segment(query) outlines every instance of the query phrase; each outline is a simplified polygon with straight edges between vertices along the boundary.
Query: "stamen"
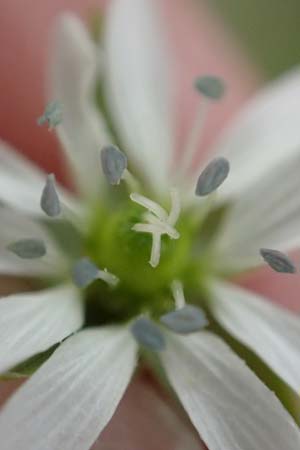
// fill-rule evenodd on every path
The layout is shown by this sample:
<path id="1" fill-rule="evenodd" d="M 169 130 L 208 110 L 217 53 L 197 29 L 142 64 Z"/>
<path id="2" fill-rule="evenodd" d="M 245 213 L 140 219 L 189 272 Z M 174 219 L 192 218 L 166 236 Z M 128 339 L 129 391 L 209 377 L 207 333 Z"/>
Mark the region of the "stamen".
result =
<path id="1" fill-rule="evenodd" d="M 108 181 L 112 185 L 118 185 L 120 182 L 125 171 L 127 167 L 127 158 L 125 154 L 121 152 L 118 148 L 112 145 L 108 145 L 102 149 L 100 154 L 101 158 L 102 169 Z"/>
<path id="2" fill-rule="evenodd" d="M 193 124 L 187 138 L 187 141 L 185 145 L 182 159 L 180 163 L 179 175 L 178 176 L 180 180 L 185 176 L 188 169 L 189 169 L 198 150 L 205 126 L 209 107 L 209 103 L 206 98 L 202 100 L 197 109 Z"/>
<path id="3" fill-rule="evenodd" d="M 180 309 L 184 307 L 186 303 L 185 300 L 183 289 L 183 286 L 181 282 L 177 280 L 174 280 L 171 285 L 171 288 L 173 296 L 175 301 L 176 309 Z"/>
<path id="4" fill-rule="evenodd" d="M 54 174 L 49 174 L 47 177 L 46 184 L 42 192 L 40 203 L 42 209 L 48 216 L 53 217 L 60 215 L 61 211 L 61 207 L 60 202 L 55 186 L 55 178 Z"/>
<path id="5" fill-rule="evenodd" d="M 292 261 L 283 253 L 277 250 L 266 249 L 262 248 L 261 250 L 260 248 L 260 253 L 263 258 L 268 265 L 274 270 L 277 272 L 284 273 L 296 273 L 296 268 Z"/>
<path id="6" fill-rule="evenodd" d="M 178 190 L 174 188 L 173 187 L 170 191 L 171 201 L 171 209 L 169 215 L 168 220 L 167 220 L 170 225 L 174 226 L 179 218 L 181 207 L 180 202 L 180 198 Z"/>
<path id="7" fill-rule="evenodd" d="M 204 311 L 196 306 L 190 305 L 186 305 L 181 308 L 161 316 L 160 321 L 162 323 L 171 330 L 179 334 L 187 334 L 199 331 L 208 325 L 208 322 Z"/>
<path id="8" fill-rule="evenodd" d="M 75 266 L 73 268 L 72 274 L 74 283 L 80 288 L 84 288 L 97 279 L 99 270 L 98 267 L 93 264 L 89 259 L 85 258 L 82 259 L 76 262 Z"/>
<path id="9" fill-rule="evenodd" d="M 107 271 L 107 269 L 103 269 L 105 270 L 99 270 L 98 273 L 98 278 L 101 279 L 111 286 L 114 287 L 119 283 L 119 278 L 113 274 Z"/>
<path id="10" fill-rule="evenodd" d="M 46 107 L 45 111 L 42 116 L 37 119 L 38 126 L 39 125 L 43 125 L 48 122 L 49 130 L 51 130 L 62 122 L 63 114 L 63 107 L 60 101 L 54 101 L 49 103 Z"/>
<path id="11" fill-rule="evenodd" d="M 36 239 L 32 239 L 23 239 L 10 244 L 7 247 L 8 250 L 13 253 L 17 256 L 23 259 L 35 259 L 43 257 L 46 253 L 46 248 L 45 244 L 42 240 Z"/>
<path id="12" fill-rule="evenodd" d="M 213 76 L 212 76 L 206 75 L 208 76 L 203 76 L 196 79 L 194 85 L 197 90 L 202 94 L 208 98 L 215 101 L 219 100 L 224 96 L 225 90 L 225 86 L 224 82 L 220 78 Z"/>
<path id="13" fill-rule="evenodd" d="M 80 233 L 85 233 L 86 231 L 86 224 L 84 220 L 84 210 L 75 210 L 71 209 L 67 203 L 61 202 L 61 217 L 65 222 L 69 223 Z"/>
<path id="14" fill-rule="evenodd" d="M 203 134 L 207 117 L 210 104 L 213 101 L 219 100 L 223 97 L 225 90 L 225 86 L 222 80 L 213 76 L 204 76 L 196 79 L 195 84 L 194 84 L 197 91 L 203 95 L 195 115 L 194 122 L 192 126 L 185 145 L 178 177 L 181 181 L 186 174 L 186 173 L 191 166 L 200 144 Z"/>
<path id="15" fill-rule="evenodd" d="M 201 173 L 198 179 L 195 192 L 197 196 L 205 196 L 210 194 L 218 188 L 225 180 L 229 174 L 230 166 L 229 161 L 223 157 L 219 157 L 212 160 Z"/>
<path id="16" fill-rule="evenodd" d="M 122 180 L 124 180 L 127 186 L 129 192 L 135 191 L 139 190 L 139 183 L 137 179 L 131 174 L 128 169 L 125 169 L 122 176 Z"/>
<path id="17" fill-rule="evenodd" d="M 130 195 L 130 199 L 134 202 L 147 209 L 156 215 L 160 220 L 165 221 L 168 219 L 168 215 L 166 211 L 157 203 L 137 193 L 131 193 Z"/>
<path id="18" fill-rule="evenodd" d="M 74 266 L 72 272 L 72 277 L 75 284 L 80 288 L 85 288 L 90 284 L 97 279 L 100 279 L 104 281 L 108 284 L 115 287 L 119 280 L 116 276 L 110 273 L 106 270 L 101 270 L 87 258 L 83 258 L 78 260 Z"/>
<path id="19" fill-rule="evenodd" d="M 159 327 L 153 322 L 149 319 L 145 317 L 140 317 L 134 321 L 131 327 L 131 331 L 134 337 L 138 343 L 152 351 L 160 351 L 164 350 L 165 346 L 165 340 L 163 335 Z"/>
<path id="20" fill-rule="evenodd" d="M 83 222 L 81 211 L 77 207 L 75 211 L 69 207 L 68 204 L 61 202 L 57 193 L 55 183 L 55 174 L 49 174 L 46 179 L 46 183 L 43 189 L 40 201 L 41 208 L 45 213 L 48 217 L 55 218 L 59 216 L 66 222 L 70 222 L 78 231 L 82 232 L 85 226 Z"/>
<path id="21" fill-rule="evenodd" d="M 186 334 L 198 331 L 209 324 L 205 314 L 203 310 L 195 306 L 191 305 L 186 305 L 185 298 L 183 290 L 183 286 L 181 282 L 177 280 L 174 280 L 171 285 L 172 292 L 175 302 L 176 310 L 168 313 L 160 317 L 160 322 L 166 326 L 173 331 L 180 334 Z"/>

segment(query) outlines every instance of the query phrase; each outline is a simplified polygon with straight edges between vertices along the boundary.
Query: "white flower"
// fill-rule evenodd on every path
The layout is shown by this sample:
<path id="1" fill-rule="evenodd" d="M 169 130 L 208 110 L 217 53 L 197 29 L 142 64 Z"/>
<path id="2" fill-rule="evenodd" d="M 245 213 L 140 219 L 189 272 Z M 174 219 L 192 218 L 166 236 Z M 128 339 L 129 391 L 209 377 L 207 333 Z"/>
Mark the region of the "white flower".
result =
<path id="1" fill-rule="evenodd" d="M 48 289 L 10 296 L 0 300 L 0 372 L 5 372 L 34 355 L 61 343 L 51 356 L 19 390 L 7 404 L 0 416 L 1 450 L 84 450 L 90 447 L 111 418 L 129 382 L 136 365 L 138 342 L 157 351 L 170 382 L 202 438 L 211 450 L 298 450 L 300 443 L 300 433 L 295 423 L 275 396 L 215 333 L 201 330 L 208 322 L 200 305 L 186 305 L 182 285 L 192 300 L 199 291 L 206 301 L 200 304 L 235 337 L 255 352 L 297 393 L 300 389 L 300 319 L 289 312 L 282 310 L 254 294 L 225 281 L 224 273 L 240 271 L 261 263 L 260 247 L 285 251 L 300 245 L 299 115 L 300 73 L 296 71 L 270 86 L 253 100 L 211 153 L 217 160 L 230 161 L 230 176 L 219 189 L 217 199 L 194 196 L 197 177 L 206 164 L 191 175 L 186 171 L 194 154 L 205 111 L 201 108 L 178 171 L 171 169 L 174 145 L 171 92 L 163 41 L 152 2 L 148 0 L 113 0 L 110 4 L 103 40 L 98 46 L 92 41 L 80 21 L 71 15 L 64 15 L 57 25 L 51 76 L 51 98 L 62 103 L 52 103 L 41 120 L 55 126 L 73 172 L 79 195 L 77 199 L 55 185 L 53 176 L 47 177 L 2 142 L 0 149 L 0 192 L 1 198 L 0 273 L 32 277 L 52 284 Z M 229 202 L 228 215 L 206 247 L 201 239 L 204 223 L 210 212 Z M 111 130 L 116 131 L 135 177 L 127 170 L 127 158 L 108 155 L 111 160 L 101 160 L 106 177 L 101 172 L 100 149 L 114 142 Z M 94 101 L 97 81 L 102 86 L 101 103 L 104 94 L 114 128 L 108 128 Z M 222 165 L 217 179 L 224 181 L 227 169 Z M 205 107 L 212 101 L 201 96 Z M 276 258 L 272 252 L 266 253 L 270 260 Z M 160 316 L 163 327 L 154 323 Z M 89 327 L 92 318 L 99 326 Z M 198 184 L 197 193 L 203 193 L 203 187 Z M 109 179 L 118 186 L 109 186 Z M 82 244 L 77 250 L 74 242 Z"/>

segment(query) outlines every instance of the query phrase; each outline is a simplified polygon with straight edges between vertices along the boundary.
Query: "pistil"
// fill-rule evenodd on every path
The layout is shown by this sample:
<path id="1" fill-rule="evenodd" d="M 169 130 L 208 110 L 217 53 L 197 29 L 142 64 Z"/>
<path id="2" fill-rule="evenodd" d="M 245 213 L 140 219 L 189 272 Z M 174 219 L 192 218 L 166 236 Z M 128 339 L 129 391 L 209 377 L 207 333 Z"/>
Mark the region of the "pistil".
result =
<path id="1" fill-rule="evenodd" d="M 179 239 L 180 235 L 175 226 L 180 214 L 180 201 L 178 191 L 174 188 L 170 190 L 171 206 L 169 214 L 157 203 L 137 193 L 132 193 L 130 197 L 132 201 L 142 206 L 149 211 L 143 216 L 147 223 L 137 223 L 131 229 L 137 232 L 148 233 L 152 234 L 152 243 L 151 254 L 149 263 L 154 268 L 158 266 L 161 254 L 161 239 L 162 235 L 167 235 L 172 239 Z"/>

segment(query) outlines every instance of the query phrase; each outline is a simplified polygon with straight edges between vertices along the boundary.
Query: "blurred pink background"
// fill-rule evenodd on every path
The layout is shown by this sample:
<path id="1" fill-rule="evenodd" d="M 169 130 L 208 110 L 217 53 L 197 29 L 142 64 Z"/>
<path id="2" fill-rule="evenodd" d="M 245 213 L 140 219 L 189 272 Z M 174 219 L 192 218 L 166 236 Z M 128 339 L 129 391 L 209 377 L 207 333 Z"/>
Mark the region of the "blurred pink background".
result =
<path id="1" fill-rule="evenodd" d="M 99 0 L 0 0 L 0 62 L 0 136 L 49 172 L 55 172 L 61 180 L 67 181 L 58 144 L 53 134 L 49 133 L 46 127 L 38 127 L 35 119 L 43 112 L 45 105 L 45 76 L 47 68 L 49 34 L 55 17 L 64 10 L 73 10 L 86 19 L 95 9 L 106 3 Z M 222 103 L 215 106 L 210 117 L 203 147 L 199 152 L 203 152 L 229 120 L 233 117 L 241 106 L 255 91 L 261 82 L 262 76 L 249 62 L 219 17 L 211 11 L 205 1 L 194 2 L 189 0 L 158 0 L 163 10 L 166 28 L 179 70 L 177 76 L 178 108 L 178 150 L 189 124 L 198 98 L 192 88 L 194 78 L 200 74 L 209 73 L 224 77 L 228 86 L 228 93 Z M 178 432 L 188 435 L 189 425 L 183 417 L 155 386 L 147 373 L 143 373 L 135 379 L 111 423 L 104 433 L 103 438 L 94 448 L 110 450 L 117 449 L 122 443 L 122 450 L 184 450 L 200 449 L 199 442 L 192 431 L 184 447 L 176 447 L 174 443 L 178 438 Z M 243 284 L 289 306 L 297 307 L 299 282 L 296 277 L 274 275 L 268 268 L 243 280 Z M 13 381 L 0 388 L 2 401 L 15 386 Z"/>

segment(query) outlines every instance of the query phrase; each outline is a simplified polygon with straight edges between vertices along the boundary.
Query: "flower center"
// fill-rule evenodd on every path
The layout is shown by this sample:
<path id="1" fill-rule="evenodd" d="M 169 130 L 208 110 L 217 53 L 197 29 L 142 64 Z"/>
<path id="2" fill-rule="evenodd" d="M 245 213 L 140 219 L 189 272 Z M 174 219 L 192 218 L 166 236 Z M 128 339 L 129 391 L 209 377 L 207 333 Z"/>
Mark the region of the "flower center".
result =
<path id="1" fill-rule="evenodd" d="M 182 214 L 176 225 L 176 234 L 173 240 L 168 232 L 172 233 L 165 224 L 154 216 L 147 224 L 142 223 L 145 219 L 145 213 L 142 206 L 128 199 L 115 206 L 112 211 L 99 207 L 93 215 L 86 243 L 87 254 L 97 266 L 106 268 L 120 279 L 117 286 L 113 288 L 100 281 L 94 282 L 86 291 L 87 321 L 91 323 L 124 321 L 143 313 L 150 314 L 155 319 L 174 308 L 174 301 L 170 287 L 174 279 L 179 279 L 191 289 L 199 285 L 199 271 L 201 275 L 201 258 L 196 254 L 194 245 L 197 228 L 192 216 L 187 214 Z M 154 239 L 157 233 L 160 240 L 159 265 L 155 256 L 153 265 L 153 254 L 156 250 Z M 137 228 L 137 224 L 150 226 L 148 230 Z M 172 225 L 167 223 L 169 227 L 173 230 Z M 180 239 L 175 238 L 180 235 Z"/>
<path id="2" fill-rule="evenodd" d="M 65 277 L 72 280 L 82 292 L 86 313 L 86 325 L 95 325 L 125 322 L 140 316 L 148 317 L 156 320 L 160 319 L 175 309 L 181 309 L 179 320 L 182 320 L 182 313 L 187 314 L 190 322 L 191 307 L 183 309 L 183 287 L 190 304 L 204 306 L 205 294 L 205 283 L 214 270 L 213 242 L 227 208 L 217 206 L 213 207 L 214 191 L 227 172 L 222 161 L 216 160 L 203 171 L 197 183 L 196 194 L 207 197 L 195 208 L 181 209 L 180 195 L 176 189 L 170 189 L 170 200 L 162 205 L 141 194 L 134 192 L 128 195 L 126 182 L 111 188 L 110 195 L 103 198 L 103 202 L 89 205 L 90 217 L 85 216 L 85 225 L 78 223 L 79 217 L 70 217 L 56 191 L 54 175 L 48 176 L 41 197 L 41 207 L 48 218 L 42 221 L 66 257 L 67 266 L 62 273 L 56 272 L 61 281 L 65 281 Z M 19 240 L 10 244 L 6 249 L 25 260 L 48 257 L 48 249 L 44 242 L 36 238 Z M 112 160 L 105 158 L 106 175 L 111 184 L 119 184 L 125 170 L 126 162 L 114 151 Z M 177 316 L 170 321 L 177 321 Z"/>
<path id="3" fill-rule="evenodd" d="M 59 221 L 78 228 L 79 234 L 73 241 L 79 242 L 79 246 L 73 245 L 72 254 L 66 250 L 71 263 L 67 275 L 82 291 L 86 309 L 86 325 L 123 322 L 141 315 L 158 319 L 179 307 L 181 320 L 182 313 L 190 315 L 190 309 L 177 306 L 183 299 L 183 286 L 190 303 L 201 303 L 199 295 L 206 279 L 212 272 L 211 253 L 211 243 L 222 215 L 214 215 L 212 224 L 210 220 L 210 206 L 212 195 L 228 176 L 229 164 L 225 158 L 216 158 L 207 166 L 198 179 L 195 194 L 201 197 L 207 197 L 196 210 L 187 209 L 182 211 L 181 200 L 178 189 L 171 188 L 169 205 L 160 204 L 145 196 L 141 186 L 127 168 L 127 156 L 114 145 L 108 145 L 101 149 L 100 157 L 103 173 L 110 187 L 109 194 L 103 198 L 103 204 L 90 205 L 91 216 L 88 221 L 88 225 L 76 224 L 59 198 L 55 189 L 55 179 L 52 174 L 48 178 L 41 199 L 41 207 L 49 219 L 47 224 L 57 239 L 61 233 L 56 227 Z M 213 77 L 203 77 L 197 80 L 196 88 L 203 96 L 203 109 L 201 105 L 186 145 L 186 150 L 177 175 L 172 177 L 171 182 L 181 186 L 183 192 L 188 183 L 187 174 L 195 155 L 205 120 L 207 104 L 222 97 L 224 88 L 220 80 Z M 46 253 L 44 243 L 35 239 L 18 241 L 10 245 L 9 250 L 21 257 L 27 259 L 40 257 Z M 57 102 L 51 102 L 38 121 L 39 124 L 47 123 L 51 129 L 62 122 L 62 106 Z M 68 239 L 58 238 L 60 247 L 64 248 Z M 104 108 L 103 113 L 110 123 L 108 111 Z M 102 110 L 104 105 L 98 103 Z"/>

